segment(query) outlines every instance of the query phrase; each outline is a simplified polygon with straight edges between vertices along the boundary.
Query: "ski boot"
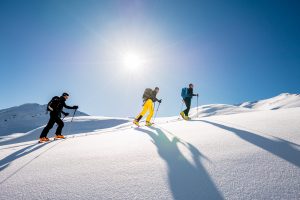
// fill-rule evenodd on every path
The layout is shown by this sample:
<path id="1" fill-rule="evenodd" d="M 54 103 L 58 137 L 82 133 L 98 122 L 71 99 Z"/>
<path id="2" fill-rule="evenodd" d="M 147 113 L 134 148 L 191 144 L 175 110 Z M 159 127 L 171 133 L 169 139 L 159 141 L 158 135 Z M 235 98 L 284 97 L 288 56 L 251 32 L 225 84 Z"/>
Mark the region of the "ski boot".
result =
<path id="1" fill-rule="evenodd" d="M 140 127 L 140 125 L 138 121 L 136 120 L 134 120 L 133 123 L 134 124 L 139 127 Z"/>
<path id="2" fill-rule="evenodd" d="M 187 117 L 189 116 L 184 116 L 184 118 L 183 119 L 187 121 L 191 119 L 192 118 Z"/>
<path id="3" fill-rule="evenodd" d="M 45 137 L 41 138 L 40 137 L 39 143 L 42 143 L 50 141 L 49 138 Z"/>
<path id="4" fill-rule="evenodd" d="M 146 121 L 146 124 L 145 125 L 149 127 L 153 126 L 153 123 Z"/>
<path id="5" fill-rule="evenodd" d="M 183 119 L 185 119 L 185 113 L 182 111 L 180 114 Z"/>
<path id="6" fill-rule="evenodd" d="M 57 135 L 53 138 L 56 140 L 61 139 L 65 139 L 65 136 L 61 135 Z"/>

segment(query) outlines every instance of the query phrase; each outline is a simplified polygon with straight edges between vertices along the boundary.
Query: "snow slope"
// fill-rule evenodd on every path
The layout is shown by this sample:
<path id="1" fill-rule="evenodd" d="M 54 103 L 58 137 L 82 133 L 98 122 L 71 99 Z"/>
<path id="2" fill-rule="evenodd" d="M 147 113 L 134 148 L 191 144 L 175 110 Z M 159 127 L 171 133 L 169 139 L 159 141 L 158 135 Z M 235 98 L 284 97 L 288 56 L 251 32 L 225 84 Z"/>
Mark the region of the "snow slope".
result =
<path id="1" fill-rule="evenodd" d="M 212 104 L 208 105 L 198 106 L 198 117 L 205 117 L 219 115 L 227 115 L 241 113 L 254 111 L 252 109 L 248 108 L 241 107 L 233 105 L 221 104 Z M 197 117 L 197 108 L 194 108 L 190 110 L 189 116 L 192 118 Z"/>
<path id="2" fill-rule="evenodd" d="M 83 135 L 90 134 L 104 130 L 112 128 L 112 127 L 117 128 L 121 125 L 126 125 L 130 120 L 126 118 L 112 118 L 106 117 L 84 116 L 78 116 L 80 117 L 75 117 L 71 124 L 70 122 L 72 118 L 68 117 L 64 119 L 65 125 L 63 130 L 63 134 L 67 136 L 69 135 L 78 136 Z M 39 127 L 25 133 L 20 134 L 16 134 L 5 136 L 0 137 L 0 145 L 4 145 L 30 141 L 35 140 L 39 137 L 45 125 Z M 49 132 L 48 137 L 54 137 L 57 126 L 55 125 Z"/>
<path id="3" fill-rule="evenodd" d="M 279 95 L 272 98 L 267 99 L 253 102 L 246 102 L 241 104 L 240 107 L 249 108 L 260 110 L 273 110 L 287 108 L 291 108 L 300 107 L 300 94 L 295 94 L 283 93 Z"/>
<path id="4" fill-rule="evenodd" d="M 156 128 L 132 128 L 128 122 L 112 124 L 110 128 L 98 130 L 101 119 L 90 117 L 77 118 L 75 122 L 84 121 L 71 126 L 75 137 L 46 144 L 38 144 L 33 140 L 0 146 L 0 183 L 1 199 L 118 199 L 122 200 L 133 199 L 169 199 L 182 200 L 215 199 L 300 199 L 300 107 L 276 110 L 246 112 L 229 115 L 223 115 L 199 118 L 191 121 L 174 120 L 167 123 L 165 119 L 159 119 Z M 90 123 L 84 129 L 84 123 Z"/>
<path id="5" fill-rule="evenodd" d="M 12 137 L 16 136 L 21 135 L 26 132 L 43 125 L 46 124 L 49 118 L 49 114 L 46 114 L 46 105 L 41 105 L 34 103 L 30 104 L 23 104 L 23 105 L 5 109 L 1 110 L 0 111 L 0 137 L 3 136 L 8 136 Z M 88 115 L 82 112 L 78 111 L 77 111 L 75 116 L 86 116 Z M 73 113 L 73 110 L 69 110 L 69 112 L 66 108 L 66 112 Z M 14 133 L 14 135 L 9 135 L 13 133 Z"/>
<path id="6" fill-rule="evenodd" d="M 294 94 L 284 93 L 277 96 L 267 99 L 258 101 L 250 102 L 245 102 L 238 105 L 217 104 L 213 104 L 200 106 L 198 108 L 198 112 L 196 108 L 191 109 L 190 113 L 190 117 L 197 117 L 197 113 L 199 118 L 200 117 L 204 117 L 220 115 L 229 115 L 233 114 L 249 112 L 253 112 L 261 110 L 275 110 L 289 108 L 295 108 L 300 107 L 300 94 Z"/>
<path id="7" fill-rule="evenodd" d="M 0 141 L 7 140 L 25 135 L 27 134 L 27 132 L 46 124 L 49 118 L 49 116 L 45 113 L 46 107 L 45 105 L 33 104 L 25 104 L 23 105 L 6 109 L 0 111 Z M 198 109 L 196 108 L 191 109 L 190 113 L 190 117 L 204 117 L 220 115 L 227 115 L 240 113 L 251 112 L 259 110 L 272 110 L 279 109 L 300 107 L 300 94 L 295 94 L 284 93 L 269 99 L 253 102 L 246 102 L 239 105 L 214 104 L 199 106 Z M 76 116 L 86 116 L 88 115 L 82 112 L 77 112 Z M 66 111 L 73 114 L 73 110 L 70 111 Z M 177 117 L 171 117 L 171 119 L 177 119 Z"/>

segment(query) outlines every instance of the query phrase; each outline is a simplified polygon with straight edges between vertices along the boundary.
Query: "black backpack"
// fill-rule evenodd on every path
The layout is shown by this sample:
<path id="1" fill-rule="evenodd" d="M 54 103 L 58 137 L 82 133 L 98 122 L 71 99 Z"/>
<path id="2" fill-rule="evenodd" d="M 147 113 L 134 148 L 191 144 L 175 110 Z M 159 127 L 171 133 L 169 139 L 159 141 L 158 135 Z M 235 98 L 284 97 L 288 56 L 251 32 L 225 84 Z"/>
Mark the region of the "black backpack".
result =
<path id="1" fill-rule="evenodd" d="M 54 96 L 49 102 L 47 105 L 47 111 L 56 111 L 60 103 L 59 99 L 61 99 L 57 96 Z M 49 108 L 50 107 L 54 110 L 50 110 Z"/>

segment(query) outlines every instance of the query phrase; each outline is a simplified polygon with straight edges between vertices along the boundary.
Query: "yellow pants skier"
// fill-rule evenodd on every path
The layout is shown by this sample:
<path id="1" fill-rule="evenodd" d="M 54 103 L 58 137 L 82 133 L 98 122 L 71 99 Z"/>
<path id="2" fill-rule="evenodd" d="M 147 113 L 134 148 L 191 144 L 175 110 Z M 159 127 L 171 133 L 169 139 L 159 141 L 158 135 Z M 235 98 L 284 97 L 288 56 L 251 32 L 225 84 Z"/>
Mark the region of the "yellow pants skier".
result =
<path id="1" fill-rule="evenodd" d="M 150 122 L 152 117 L 154 113 L 154 104 L 152 100 L 150 99 L 149 99 L 144 103 L 143 108 L 141 112 L 136 118 L 134 121 L 134 123 L 138 126 L 139 126 L 139 122 L 145 114 L 149 111 L 149 114 L 146 119 L 146 126 L 150 126 L 153 124 Z"/>

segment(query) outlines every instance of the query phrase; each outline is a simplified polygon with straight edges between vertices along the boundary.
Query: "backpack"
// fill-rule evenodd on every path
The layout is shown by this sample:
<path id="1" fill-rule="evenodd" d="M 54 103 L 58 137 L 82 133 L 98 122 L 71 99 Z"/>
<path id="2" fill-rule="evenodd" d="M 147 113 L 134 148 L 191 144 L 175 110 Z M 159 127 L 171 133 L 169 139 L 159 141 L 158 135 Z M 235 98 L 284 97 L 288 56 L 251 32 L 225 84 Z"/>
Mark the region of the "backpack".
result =
<path id="1" fill-rule="evenodd" d="M 189 96 L 188 93 L 188 88 L 184 87 L 186 88 L 182 88 L 181 95 L 182 98 L 184 99 Z"/>
<path id="2" fill-rule="evenodd" d="M 47 111 L 53 111 L 49 109 L 50 106 L 53 110 L 54 111 L 57 109 L 60 103 L 59 100 L 60 98 L 58 96 L 54 96 L 49 102 L 47 105 Z"/>
<path id="3" fill-rule="evenodd" d="M 151 98 L 152 94 L 152 89 L 150 88 L 146 88 L 144 92 L 143 97 L 142 97 L 144 101 L 145 101 Z"/>

